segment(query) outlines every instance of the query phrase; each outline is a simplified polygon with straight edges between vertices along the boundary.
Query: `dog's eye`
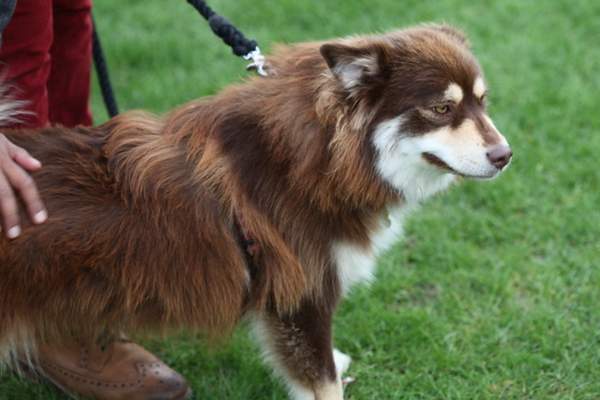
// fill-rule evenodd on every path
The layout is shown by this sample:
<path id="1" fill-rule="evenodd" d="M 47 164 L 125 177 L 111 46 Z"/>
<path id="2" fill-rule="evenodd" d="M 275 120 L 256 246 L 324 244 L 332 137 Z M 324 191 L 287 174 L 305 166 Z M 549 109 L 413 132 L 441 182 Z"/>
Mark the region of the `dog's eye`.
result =
<path id="1" fill-rule="evenodd" d="M 446 105 L 437 105 L 433 107 L 432 108 L 433 111 L 438 114 L 442 115 L 447 114 L 450 110 L 450 106 L 445 104 Z"/>

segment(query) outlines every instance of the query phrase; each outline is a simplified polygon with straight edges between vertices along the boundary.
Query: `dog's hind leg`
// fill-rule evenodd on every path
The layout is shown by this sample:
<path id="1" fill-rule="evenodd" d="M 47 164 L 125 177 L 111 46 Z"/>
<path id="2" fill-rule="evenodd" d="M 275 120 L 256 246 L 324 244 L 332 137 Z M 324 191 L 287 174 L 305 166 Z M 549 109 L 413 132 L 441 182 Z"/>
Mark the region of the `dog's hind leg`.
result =
<path id="1" fill-rule="evenodd" d="M 37 346 L 33 335 L 27 325 L 22 323 L 10 322 L 7 327 L 0 330 L 0 370 L 7 368 L 20 373 L 23 366 L 29 369 L 33 369 L 36 361 Z"/>
<path id="2" fill-rule="evenodd" d="M 283 377 L 290 391 L 290 397 L 294 400 L 343 400 L 343 391 L 340 370 L 347 369 L 347 365 L 336 366 L 336 361 L 343 361 L 349 365 L 349 359 L 339 358 L 342 353 L 338 353 L 338 360 L 334 360 L 334 353 L 332 345 L 331 324 L 332 313 L 322 308 L 306 302 L 294 314 L 284 317 L 278 317 L 273 314 L 262 314 L 254 316 L 254 325 L 256 334 L 263 348 L 266 360 L 273 365 L 275 372 Z"/>

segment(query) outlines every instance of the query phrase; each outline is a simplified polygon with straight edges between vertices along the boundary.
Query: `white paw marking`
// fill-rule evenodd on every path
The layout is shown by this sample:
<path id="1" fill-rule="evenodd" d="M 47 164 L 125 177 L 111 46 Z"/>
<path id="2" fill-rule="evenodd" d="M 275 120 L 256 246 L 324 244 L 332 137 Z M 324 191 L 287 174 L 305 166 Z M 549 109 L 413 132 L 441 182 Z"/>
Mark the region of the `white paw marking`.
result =
<path id="1" fill-rule="evenodd" d="M 335 348 L 333 351 L 334 360 L 338 377 L 341 377 L 348 369 L 352 361 L 351 357 Z"/>

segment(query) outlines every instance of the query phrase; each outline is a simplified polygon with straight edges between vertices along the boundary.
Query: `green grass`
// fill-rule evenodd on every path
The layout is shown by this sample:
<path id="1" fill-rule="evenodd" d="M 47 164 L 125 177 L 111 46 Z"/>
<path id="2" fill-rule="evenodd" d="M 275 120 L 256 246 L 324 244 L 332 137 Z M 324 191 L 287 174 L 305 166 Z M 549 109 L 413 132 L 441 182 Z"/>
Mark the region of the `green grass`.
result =
<path id="1" fill-rule="evenodd" d="M 335 324 L 337 346 L 355 358 L 349 374 L 358 379 L 347 391 L 348 399 L 600 399 L 600 268 L 600 159 L 600 4 L 597 0 L 529 2 L 514 0 L 472 2 L 466 0 L 428 1 L 414 0 L 346 1 L 248 0 L 215 0 L 210 3 L 268 50 L 276 42 L 306 41 L 361 32 L 382 31 L 425 21 L 446 21 L 462 27 L 470 35 L 471 43 L 484 68 L 491 91 L 491 114 L 512 145 L 516 156 L 510 169 L 499 179 L 490 183 L 466 182 L 430 202 L 410 219 L 405 239 L 381 260 L 376 283 L 370 288 L 359 288 L 341 305 Z M 96 14 L 121 108 L 143 108 L 161 112 L 188 100 L 210 94 L 246 75 L 243 62 L 212 36 L 203 20 L 182 0 L 96 1 Z M 285 392 L 260 361 L 256 347 L 242 328 L 228 347 L 211 352 L 192 336 L 142 342 L 188 378 L 199 399 L 283 399 Z M 60 399 L 65 398 L 49 387 L 22 382 L 7 374 L 0 376 L 0 399 Z M 98 122 L 106 118 L 96 89 L 93 102 Z"/>

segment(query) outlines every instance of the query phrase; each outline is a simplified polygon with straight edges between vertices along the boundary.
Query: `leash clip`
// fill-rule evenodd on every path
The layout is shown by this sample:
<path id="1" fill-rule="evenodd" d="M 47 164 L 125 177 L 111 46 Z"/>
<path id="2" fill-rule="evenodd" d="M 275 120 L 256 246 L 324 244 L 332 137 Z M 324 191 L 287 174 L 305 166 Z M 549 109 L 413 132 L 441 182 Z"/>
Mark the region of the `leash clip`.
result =
<path id="1" fill-rule="evenodd" d="M 258 46 L 254 50 L 247 54 L 242 57 L 246 60 L 251 60 L 252 62 L 246 66 L 246 70 L 255 70 L 261 76 L 267 76 L 268 74 L 265 69 L 265 62 L 266 62 L 265 58 L 262 54 Z"/>

